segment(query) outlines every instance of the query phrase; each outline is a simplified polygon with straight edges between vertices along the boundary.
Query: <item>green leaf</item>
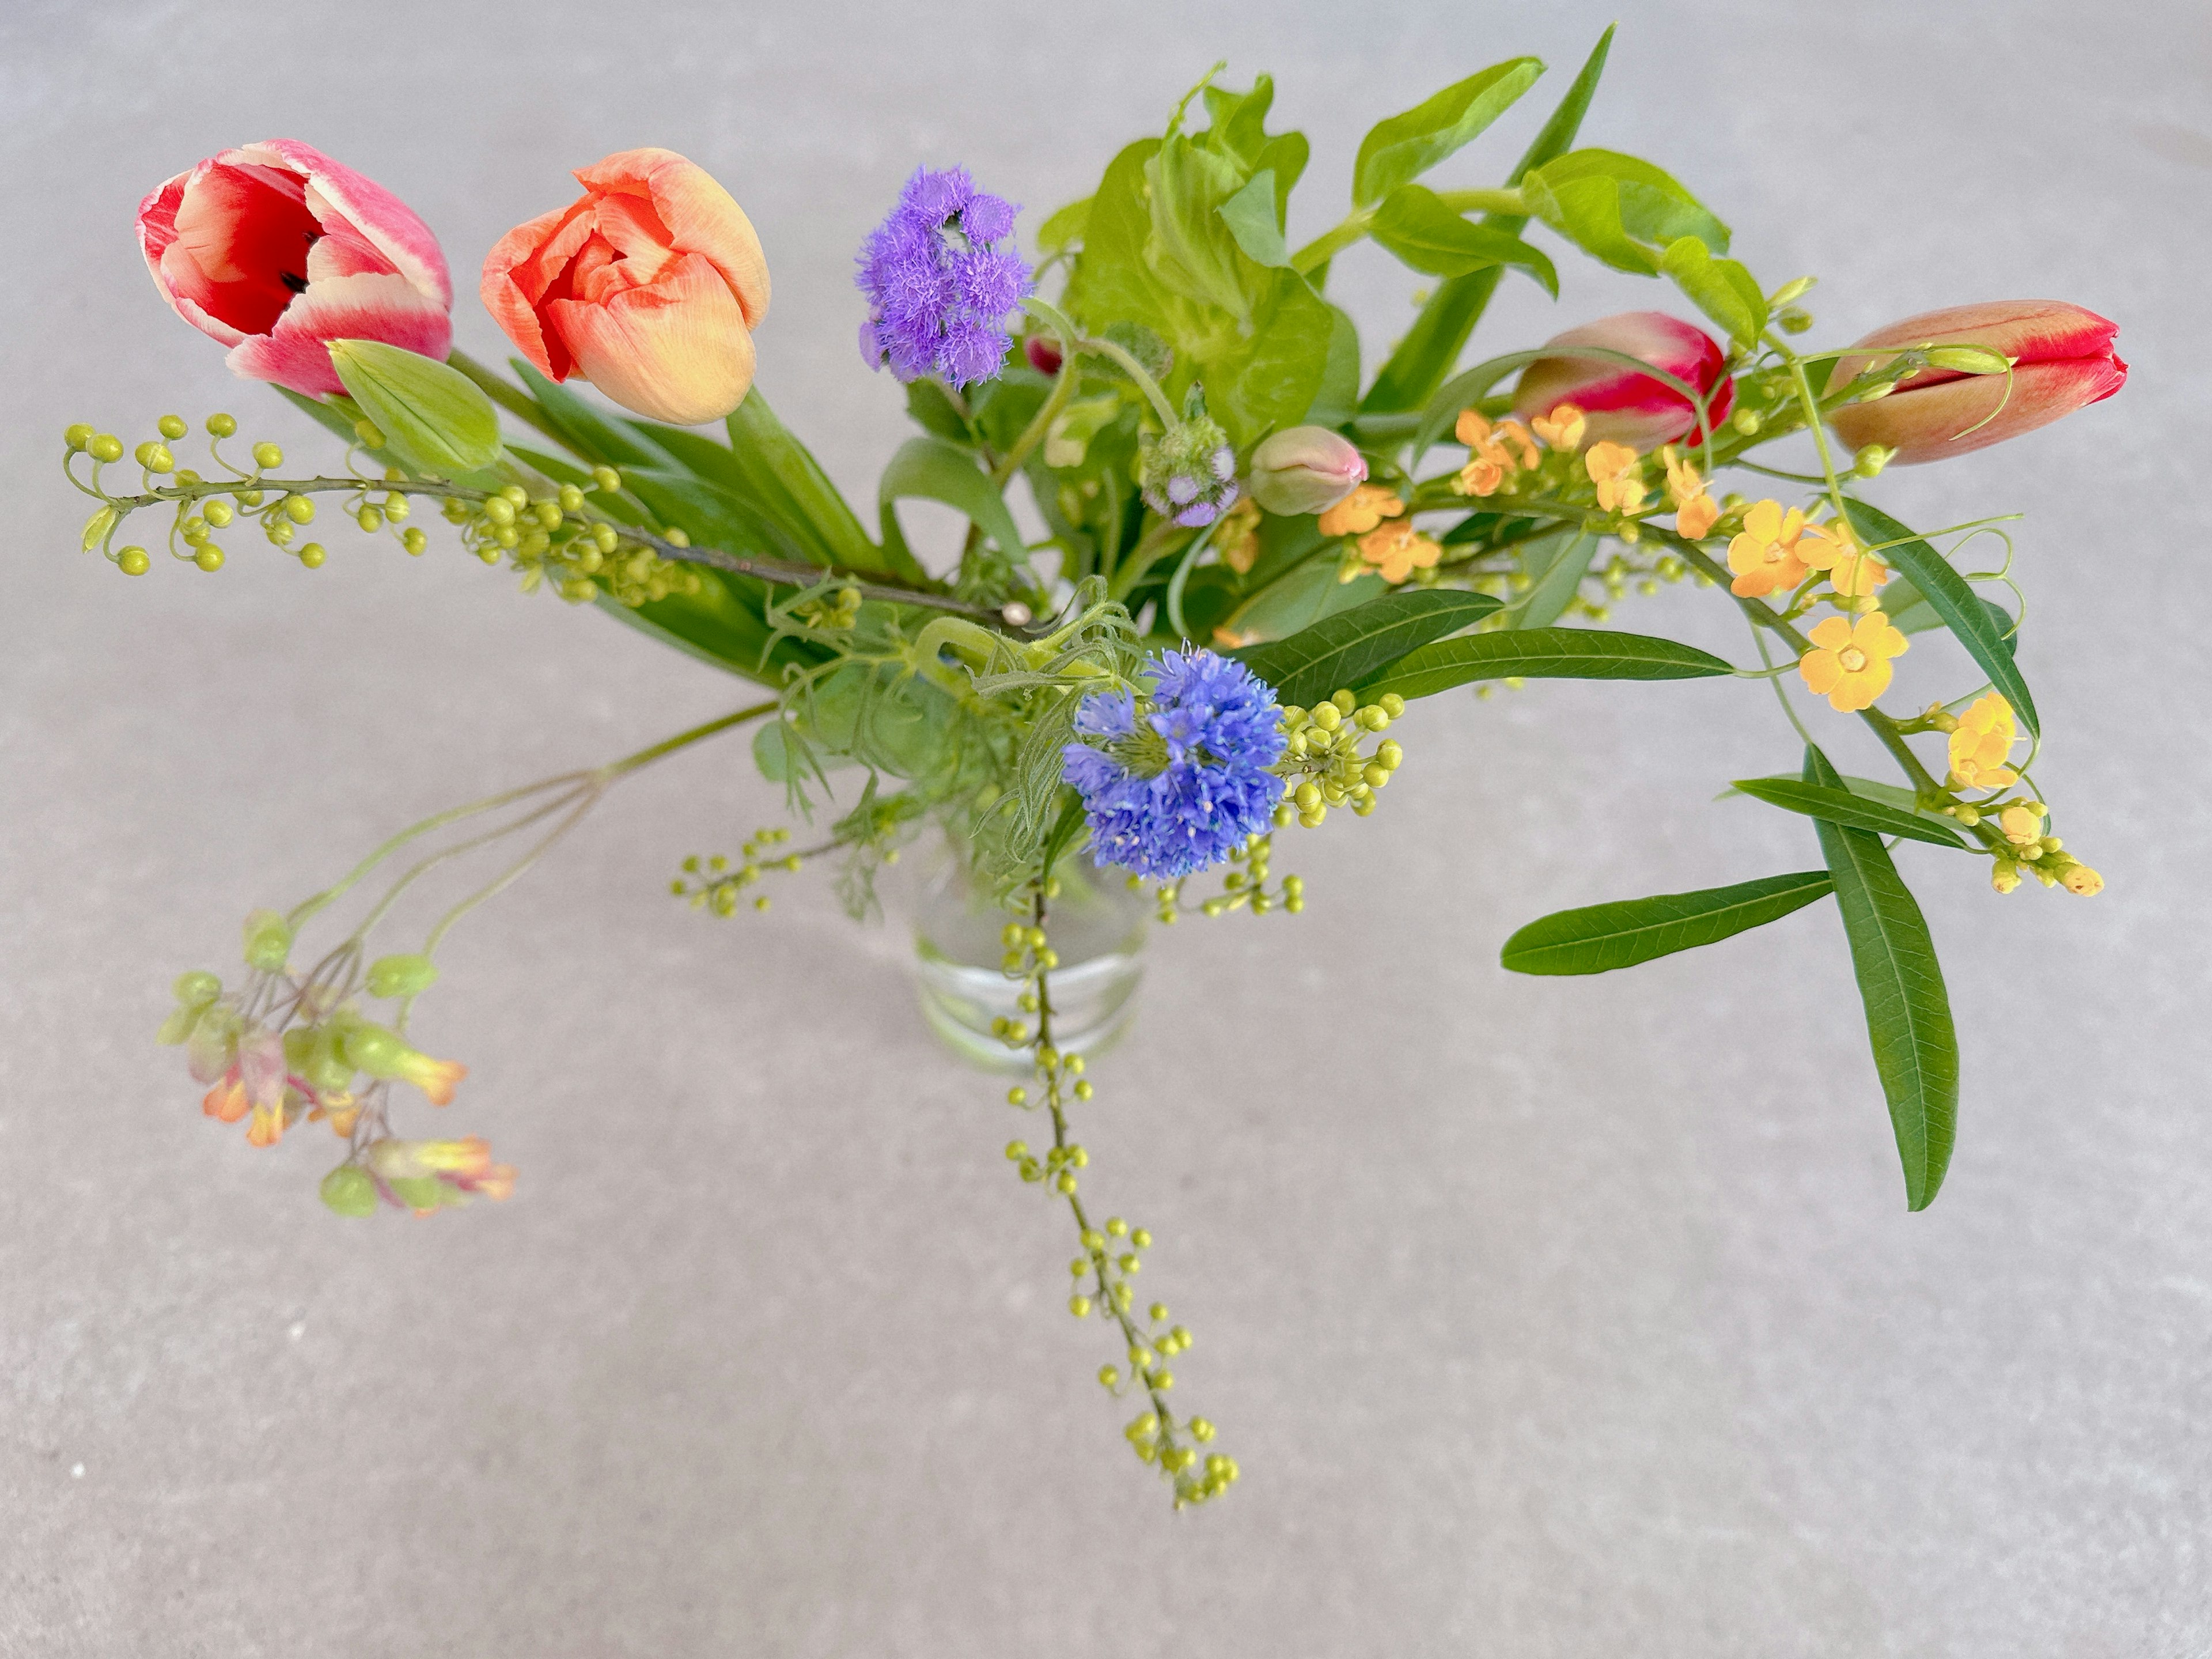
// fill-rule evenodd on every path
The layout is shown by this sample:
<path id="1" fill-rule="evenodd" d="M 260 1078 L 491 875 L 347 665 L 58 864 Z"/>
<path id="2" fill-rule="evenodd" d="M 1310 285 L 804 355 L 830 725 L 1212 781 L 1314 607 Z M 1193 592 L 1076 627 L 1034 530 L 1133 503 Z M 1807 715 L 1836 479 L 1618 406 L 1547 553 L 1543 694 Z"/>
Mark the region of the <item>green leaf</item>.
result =
<path id="1" fill-rule="evenodd" d="M 1357 410 L 1360 384 L 1360 355 L 1358 327 L 1346 312 L 1330 304 L 1332 329 L 1321 383 L 1303 417 L 1306 422 L 1334 428 L 1351 421 Z"/>
<path id="2" fill-rule="evenodd" d="M 1917 811 L 1917 796 L 1913 789 L 1850 775 L 1843 775 L 1843 786 L 1852 794 L 1888 805 L 1907 813 Z M 1802 781 L 1796 775 L 1780 775 L 1762 781 L 1798 783 Z M 1720 799 L 1746 793 L 1736 785 L 1732 785 L 1715 798 Z M 1934 819 L 1934 815 L 1922 814 L 1938 823 L 1940 827 L 1948 825 L 1949 820 Z"/>
<path id="3" fill-rule="evenodd" d="M 1733 259 L 1715 257 L 1700 239 L 1687 234 L 1669 244 L 1661 259 L 1662 270 L 1707 315 L 1720 325 L 1737 345 L 1747 349 L 1756 346 L 1767 324 L 1769 310 L 1763 291 L 1746 266 Z"/>
<path id="4" fill-rule="evenodd" d="M 1662 252 L 1684 236 L 1695 237 L 1709 250 L 1725 254 L 1729 239 L 1729 229 L 1666 172 L 1641 159 L 1601 149 L 1583 149 L 1567 154 L 1526 174 L 1520 185 L 1531 212 L 1555 231 L 1605 264 L 1633 274 L 1655 275 L 1660 270 Z"/>
<path id="5" fill-rule="evenodd" d="M 795 530 L 807 530 L 833 562 L 854 570 L 893 573 L 896 568 L 868 537 L 856 515 L 805 446 L 784 428 L 756 384 L 726 422 L 732 461 L 742 493 L 759 501 L 776 518 Z M 912 579 L 917 571 L 896 571 Z"/>
<path id="6" fill-rule="evenodd" d="M 1260 582 L 1249 597 L 1236 606 L 1216 630 L 1217 643 L 1251 647 L 1286 639 L 1326 617 L 1354 609 L 1389 591 L 1379 577 L 1367 571 L 1348 583 L 1340 581 L 1337 559 L 1331 556 L 1311 556 L 1284 567 L 1278 574 Z M 1263 520 L 1263 550 L 1267 529 Z"/>
<path id="7" fill-rule="evenodd" d="M 1729 663 L 1694 647 L 1661 638 L 1595 629 L 1550 628 L 1477 633 L 1424 645 L 1357 689 L 1364 701 L 1391 691 L 1411 701 L 1474 682 L 1512 678 L 1546 678 L 1658 681 L 1727 675 L 1733 672 Z"/>
<path id="8" fill-rule="evenodd" d="M 983 530 L 1006 559 L 1018 564 L 1027 560 L 1026 547 L 1001 495 L 969 452 L 943 440 L 926 436 L 911 439 L 896 452 L 881 477 L 879 496 L 884 546 L 892 557 L 921 574 L 898 524 L 895 501 L 908 497 L 935 500 L 963 513 Z"/>
<path id="9" fill-rule="evenodd" d="M 1832 883 L 1826 871 L 1779 875 L 1720 888 L 1589 906 L 1551 914 L 1518 929 L 1500 952 L 1502 964 L 1510 971 L 1546 975 L 1587 975 L 1619 969 L 1678 951 L 1702 946 L 1779 919 L 1830 893 Z"/>
<path id="10" fill-rule="evenodd" d="M 1430 296 L 1407 334 L 1395 347 L 1361 404 L 1363 411 L 1377 414 L 1413 410 L 1423 405 L 1449 374 L 1498 286 L 1502 268 L 1494 268 L 1443 281 Z M 1602 33 L 1565 97 L 1506 179 L 1509 187 L 1518 185 L 1527 172 L 1564 154 L 1571 148 L 1601 78 L 1613 32 L 1610 25 Z M 1517 236 L 1528 223 L 1524 217 L 1492 215 L 1482 221 L 1486 226 Z"/>
<path id="11" fill-rule="evenodd" d="M 1264 316 L 1249 355 L 1224 366 L 1228 374 L 1206 380 L 1209 408 L 1241 446 L 1271 430 L 1295 424 L 1304 419 L 1322 390 L 1337 338 L 1338 312 L 1297 276 L 1285 272 L 1280 302 Z"/>
<path id="12" fill-rule="evenodd" d="M 1275 176 L 1272 169 L 1261 169 L 1217 210 L 1242 252 L 1249 258 L 1264 266 L 1291 269 L 1291 261 L 1278 216 Z"/>
<path id="13" fill-rule="evenodd" d="M 1380 121 L 1363 139 L 1355 164 L 1352 198 L 1355 207 L 1370 206 L 1446 158 L 1475 137 L 1526 91 L 1544 71 L 1540 59 L 1522 57 L 1495 64 L 1448 88 L 1413 108 Z"/>
<path id="14" fill-rule="evenodd" d="M 1576 596 L 1581 581 L 1593 559 L 1601 538 L 1572 526 L 1565 526 L 1547 536 L 1537 538 L 1524 544 L 1523 558 L 1534 583 L 1507 618 L 1508 628 L 1521 630 L 1547 629 L 1565 612 Z M 1547 562 L 1539 564 L 1547 544 L 1553 550 Z"/>
<path id="15" fill-rule="evenodd" d="M 1866 1014 L 1873 1054 L 1891 1116 L 1911 1210 L 1925 1209 L 1941 1186 L 1953 1149 L 1959 1088 L 1959 1053 L 1946 989 L 1925 920 L 1876 835 L 1815 819 L 1815 826 L 1834 886 Z M 1841 779 L 1818 749 L 1808 747 L 1804 781 L 1839 789 Z"/>
<path id="16" fill-rule="evenodd" d="M 1976 661 L 2031 734 L 2039 735 L 2039 721 L 2027 686 L 2017 666 L 2004 625 L 1991 617 L 1992 609 L 1933 547 L 1893 518 L 1862 501 L 1847 496 L 1844 507 L 1863 544 L 1881 549 L 1879 556 L 1910 580 Z"/>
<path id="17" fill-rule="evenodd" d="M 1237 652 L 1248 667 L 1273 687 L 1279 702 L 1305 707 L 1372 677 L 1414 650 L 1468 626 L 1498 609 L 1498 601 L 1488 596 L 1452 590 L 1389 592 L 1354 609 L 1328 617 L 1286 639 Z"/>
<path id="18" fill-rule="evenodd" d="M 1744 794 L 1788 811 L 1810 816 L 1826 823 L 1913 839 L 1961 851 L 1972 850 L 1961 836 L 1921 815 L 1863 798 L 1841 785 L 1824 786 L 1792 780 L 1760 778 L 1737 781 L 1733 787 Z"/>
<path id="19" fill-rule="evenodd" d="M 1036 233 L 1037 245 L 1042 252 L 1054 252 L 1081 241 L 1085 234 L 1095 198 L 1087 197 L 1058 209 L 1045 220 Z"/>
<path id="20" fill-rule="evenodd" d="M 1080 796 L 1071 787 L 1063 787 L 1061 809 L 1043 843 L 1040 880 L 1048 880 L 1058 858 L 1068 849 L 1085 827 L 1085 810 Z"/>
<path id="21" fill-rule="evenodd" d="M 650 440 L 605 416 L 565 387 L 550 381 L 525 360 L 514 358 L 508 361 L 564 441 L 575 453 L 594 463 L 618 466 L 662 464 L 669 458 Z"/>
<path id="22" fill-rule="evenodd" d="M 1406 185 L 1393 191 L 1377 209 L 1369 231 L 1372 239 L 1413 270 L 1449 278 L 1492 266 L 1509 266 L 1525 270 L 1556 299 L 1559 282 L 1552 261 L 1541 252 L 1510 233 L 1470 221 L 1449 209 L 1433 191 L 1420 185 Z"/>
<path id="23" fill-rule="evenodd" d="M 1900 575 L 1882 586 L 1881 592 L 1881 609 L 1895 627 L 1907 635 L 1934 630 L 1946 625 L 1941 614 L 1910 580 Z M 1977 595 L 2007 651 L 2016 654 L 2018 622 L 2014 616 L 1996 601 Z"/>

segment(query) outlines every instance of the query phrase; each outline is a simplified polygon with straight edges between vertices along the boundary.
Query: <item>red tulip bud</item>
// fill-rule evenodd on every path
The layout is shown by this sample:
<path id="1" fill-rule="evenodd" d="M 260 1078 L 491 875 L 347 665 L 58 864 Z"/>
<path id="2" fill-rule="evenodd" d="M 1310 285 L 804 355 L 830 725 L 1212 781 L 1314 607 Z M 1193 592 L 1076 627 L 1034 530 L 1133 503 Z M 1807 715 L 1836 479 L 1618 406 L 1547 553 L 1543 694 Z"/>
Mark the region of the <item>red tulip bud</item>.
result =
<path id="1" fill-rule="evenodd" d="M 1583 443 L 1615 442 L 1644 452 L 1692 436 L 1698 423 L 1697 406 L 1677 388 L 1618 362 L 1595 357 L 1565 355 L 1539 358 L 1523 371 L 1515 398 L 1515 412 L 1525 422 L 1548 416 L 1558 405 L 1569 403 L 1586 414 Z M 1705 416 L 1709 431 L 1726 419 L 1733 404 L 1733 382 L 1722 373 L 1726 356 L 1717 343 L 1696 326 L 1659 312 L 1637 312 L 1605 318 L 1559 334 L 1547 346 L 1598 348 L 1634 357 L 1698 390 L 1706 398 Z"/>
<path id="2" fill-rule="evenodd" d="M 2009 384 L 2002 373 L 1975 374 L 1956 366 L 1931 366 L 1899 380 L 1895 392 L 1871 402 L 1845 405 L 1829 416 L 1837 434 L 1855 450 L 1875 443 L 1894 451 L 1893 465 L 1912 465 L 1970 453 L 2045 425 L 2119 390 L 2128 369 L 2113 350 L 2116 324 L 2065 301 L 1990 301 L 1928 313 L 1878 329 L 1856 343 L 1863 347 L 1980 347 L 2014 360 Z M 1828 382 L 1837 388 L 1892 358 L 1854 355 L 1839 360 Z"/>

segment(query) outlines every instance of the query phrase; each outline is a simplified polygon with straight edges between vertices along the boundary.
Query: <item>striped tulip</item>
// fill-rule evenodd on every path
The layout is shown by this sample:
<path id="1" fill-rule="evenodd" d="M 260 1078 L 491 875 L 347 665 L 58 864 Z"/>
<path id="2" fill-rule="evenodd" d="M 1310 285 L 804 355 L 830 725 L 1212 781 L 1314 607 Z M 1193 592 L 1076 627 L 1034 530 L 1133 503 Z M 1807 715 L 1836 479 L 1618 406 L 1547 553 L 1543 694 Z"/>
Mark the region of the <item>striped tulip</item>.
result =
<path id="1" fill-rule="evenodd" d="M 325 349 L 333 338 L 372 339 L 443 361 L 450 347 L 452 291 L 442 252 L 423 221 L 390 191 L 296 141 L 278 139 L 225 151 L 169 179 L 140 203 L 137 226 L 143 253 L 163 298 L 189 323 L 232 349 L 228 360 L 234 373 L 315 398 L 343 391 Z"/>
<path id="2" fill-rule="evenodd" d="M 1515 397 L 1515 411 L 1525 422 L 1548 418 L 1562 404 L 1579 409 L 1586 417 L 1581 443 L 1613 442 L 1644 453 L 1686 438 L 1699 444 L 1698 406 L 1678 388 L 1611 360 L 1565 354 L 1540 357 L 1523 371 Z M 1733 404 L 1733 381 L 1723 373 L 1726 356 L 1718 343 L 1698 327 L 1659 312 L 1637 312 L 1612 316 L 1567 331 L 1546 343 L 1549 347 L 1597 348 L 1636 358 L 1697 389 L 1706 399 L 1705 415 L 1708 431 L 1727 418 Z"/>
<path id="3" fill-rule="evenodd" d="M 666 149 L 642 149 L 615 154 L 574 173 L 586 192 L 574 203 L 515 228 L 495 246 L 483 268 L 481 297 L 495 319 L 538 370 L 557 382 L 579 374 L 625 408 L 672 424 L 695 424 L 726 416 L 741 403 L 754 375 L 755 351 L 750 335 L 769 311 L 769 277 L 762 245 L 744 213 L 720 184 L 695 163 Z"/>
<path id="4" fill-rule="evenodd" d="M 1886 397 L 1837 409 L 1829 418 L 1836 431 L 1854 450 L 1877 444 L 1894 452 L 1893 464 L 1913 465 L 1967 453 L 2043 426 L 2121 389 L 2128 368 L 2112 349 L 2118 325 L 2066 301 L 1990 301 L 1928 313 L 1880 328 L 1856 343 L 1858 347 L 1971 346 L 1984 348 L 2014 360 L 2008 388 L 2006 376 L 1931 367 L 1904 378 Z M 1838 387 L 1887 360 L 1871 354 L 1841 358 L 1829 382 Z"/>

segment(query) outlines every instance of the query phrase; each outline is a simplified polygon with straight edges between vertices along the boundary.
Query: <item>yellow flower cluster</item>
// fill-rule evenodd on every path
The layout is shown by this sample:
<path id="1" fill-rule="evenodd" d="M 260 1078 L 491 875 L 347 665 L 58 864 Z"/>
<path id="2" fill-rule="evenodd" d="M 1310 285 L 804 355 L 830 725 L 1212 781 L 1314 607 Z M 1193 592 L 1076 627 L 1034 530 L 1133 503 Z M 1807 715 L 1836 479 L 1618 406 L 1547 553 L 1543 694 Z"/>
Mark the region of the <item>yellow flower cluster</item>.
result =
<path id="1" fill-rule="evenodd" d="M 2008 700 L 1994 692 L 1981 696 L 1960 719 L 1948 738 L 1948 757 L 1953 787 L 1972 789 L 2002 789 L 2017 781 L 2019 774 L 2008 764 L 2011 749 L 2019 738 L 2015 718 Z"/>
<path id="2" fill-rule="evenodd" d="M 1478 410 L 1468 409 L 1457 417 L 1454 437 L 1469 451 L 1468 461 L 1450 485 L 1457 493 L 1481 498 L 1493 495 L 1515 472 L 1535 468 L 1541 456 L 1528 428 L 1511 418 L 1493 426 Z"/>
<path id="3" fill-rule="evenodd" d="M 1639 454 L 1630 446 L 1611 441 L 1601 441 L 1591 446 L 1583 457 L 1585 467 L 1595 489 L 1598 505 L 1605 511 L 1632 514 L 1640 510 L 1645 493 Z"/>
<path id="4" fill-rule="evenodd" d="M 1583 410 L 1571 403 L 1562 403 L 1554 406 L 1548 415 L 1532 418 L 1530 424 L 1536 436 L 1554 451 L 1578 450 L 1587 430 L 1587 416 Z"/>
<path id="5" fill-rule="evenodd" d="M 1794 589 L 1814 572 L 1826 573 L 1838 603 L 1853 610 L 1872 610 L 1874 593 L 1893 574 L 1879 557 L 1863 549 L 1850 526 L 1840 520 L 1815 524 L 1798 507 L 1784 508 L 1778 501 L 1764 499 L 1744 510 L 1744 528 L 1730 539 L 1727 562 L 1735 576 L 1730 591 L 1739 597 L 1759 597 Z"/>
<path id="6" fill-rule="evenodd" d="M 1807 686 L 1816 695 L 1825 696 L 1837 712 L 1856 712 L 1871 707 L 1890 684 L 1893 675 L 1892 659 L 1904 653 L 1910 647 L 1909 638 L 1877 611 L 1852 620 L 1843 617 L 1828 617 L 1810 630 L 1811 647 L 1800 659 L 1799 670 Z"/>
<path id="7" fill-rule="evenodd" d="M 1720 517 L 1720 509 L 1710 494 L 1707 484 L 1692 462 L 1675 455 L 1670 445 L 1660 452 L 1665 465 L 1669 499 L 1676 510 L 1676 530 L 1685 538 L 1695 541 L 1705 539 Z"/>

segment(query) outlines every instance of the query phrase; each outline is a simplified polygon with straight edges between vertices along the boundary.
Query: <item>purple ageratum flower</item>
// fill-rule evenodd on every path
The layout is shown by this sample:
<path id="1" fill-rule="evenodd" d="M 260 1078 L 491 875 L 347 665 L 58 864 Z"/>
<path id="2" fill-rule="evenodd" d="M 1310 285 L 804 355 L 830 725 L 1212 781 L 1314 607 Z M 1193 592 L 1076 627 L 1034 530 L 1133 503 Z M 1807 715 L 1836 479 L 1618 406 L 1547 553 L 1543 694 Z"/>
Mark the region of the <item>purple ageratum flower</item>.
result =
<path id="1" fill-rule="evenodd" d="M 1012 236 L 1017 208 L 1002 198 L 978 191 L 964 167 L 943 170 L 918 169 L 902 189 L 898 203 L 864 243 L 858 258 L 858 285 L 870 301 L 870 315 L 860 331 L 860 354 L 872 368 L 888 366 L 902 382 L 934 374 L 956 387 L 997 377 L 1011 343 L 1003 320 L 1032 289 L 1030 268 L 1012 248 L 998 246 Z"/>
<path id="2" fill-rule="evenodd" d="M 1073 726 L 1081 739 L 1065 747 L 1065 777 L 1085 805 L 1096 864 L 1118 865 L 1152 879 L 1176 879 L 1219 864 L 1253 835 L 1267 830 L 1283 793 L 1282 780 L 1268 769 L 1281 757 L 1285 743 L 1273 688 L 1240 663 L 1202 650 L 1162 653 L 1153 664 L 1153 690 L 1141 702 L 1127 691 L 1091 694 L 1079 706 Z"/>

